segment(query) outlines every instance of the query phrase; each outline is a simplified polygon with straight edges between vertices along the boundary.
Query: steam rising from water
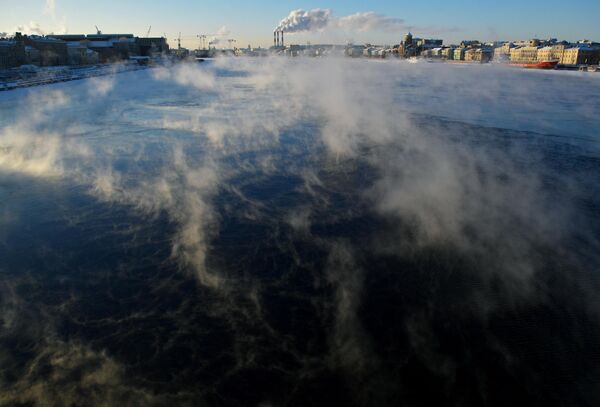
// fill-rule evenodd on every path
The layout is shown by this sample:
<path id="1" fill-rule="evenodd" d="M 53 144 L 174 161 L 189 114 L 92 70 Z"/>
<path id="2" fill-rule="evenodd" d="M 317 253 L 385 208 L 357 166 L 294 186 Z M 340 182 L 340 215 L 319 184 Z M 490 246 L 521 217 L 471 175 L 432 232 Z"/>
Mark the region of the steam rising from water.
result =
<path id="1" fill-rule="evenodd" d="M 285 389 L 299 405 L 317 382 L 339 396 L 350 389 L 355 405 L 412 399 L 410 372 L 428 372 L 446 389 L 460 386 L 465 357 L 453 326 L 462 327 L 484 345 L 468 345 L 465 353 L 485 354 L 484 359 L 529 362 L 503 334 L 486 324 L 507 314 L 547 307 L 563 318 L 555 301 L 566 301 L 585 319 L 594 308 L 593 292 L 578 282 L 599 264 L 595 200 L 588 193 L 598 187 L 598 119 L 600 82 L 595 77 L 559 72 L 525 72 L 492 66 L 457 66 L 329 59 L 292 61 L 276 58 L 260 60 L 221 59 L 204 66 L 186 64 L 0 95 L 0 231 L 1 248 L 10 255 L 2 261 L 0 354 L 2 402 L 115 403 L 223 402 L 219 394 L 245 394 L 239 383 L 261 377 L 247 403 L 282 403 L 288 399 L 275 388 Z M 286 21 L 285 30 L 323 29 L 331 14 L 321 9 L 319 27 L 310 11 Z M 22 256 L 16 237 L 28 228 L 41 234 L 30 238 L 29 256 Z M 500 363 L 491 367 L 477 364 L 484 382 L 493 376 L 493 369 L 510 369 Z M 598 319 L 571 328 L 589 327 L 587 339 L 593 343 L 599 324 Z M 585 104 L 568 88 L 590 92 Z M 14 356 L 19 344 L 30 344 L 26 353 Z M 455 341 L 458 347 L 449 351 L 443 343 Z M 451 392 L 439 390 L 449 400 L 457 400 Z M 572 346 L 570 336 L 557 346 Z"/>

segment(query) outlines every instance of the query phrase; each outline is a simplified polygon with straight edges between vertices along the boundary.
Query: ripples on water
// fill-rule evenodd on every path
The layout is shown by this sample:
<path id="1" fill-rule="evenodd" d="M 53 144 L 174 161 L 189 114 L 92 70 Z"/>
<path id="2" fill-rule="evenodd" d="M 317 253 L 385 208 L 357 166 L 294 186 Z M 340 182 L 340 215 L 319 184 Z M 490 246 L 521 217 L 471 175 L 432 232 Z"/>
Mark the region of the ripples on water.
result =
<path id="1" fill-rule="evenodd" d="M 593 75 L 531 72 L 486 66 L 455 66 L 347 61 L 275 61 L 222 61 L 200 66 L 181 66 L 0 94 L 0 404 L 259 405 L 511 405 L 593 405 L 599 396 L 600 322 L 598 299 L 600 155 L 598 145 L 600 80 Z"/>

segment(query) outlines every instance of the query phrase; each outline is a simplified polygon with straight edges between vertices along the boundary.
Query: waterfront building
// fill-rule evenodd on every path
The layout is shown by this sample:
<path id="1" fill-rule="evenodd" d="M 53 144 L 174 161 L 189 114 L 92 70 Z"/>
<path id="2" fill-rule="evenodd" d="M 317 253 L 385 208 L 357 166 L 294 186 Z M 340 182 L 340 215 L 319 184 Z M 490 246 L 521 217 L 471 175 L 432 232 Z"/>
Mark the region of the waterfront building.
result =
<path id="1" fill-rule="evenodd" d="M 409 32 L 405 35 L 403 40 L 400 44 L 398 48 L 398 53 L 400 57 L 409 58 L 417 55 L 417 51 L 416 40 L 419 39 L 414 39 L 412 33 Z"/>
<path id="2" fill-rule="evenodd" d="M 26 63 L 26 59 L 25 48 L 22 42 L 14 40 L 0 40 L 0 69 L 12 68 Z"/>
<path id="3" fill-rule="evenodd" d="M 505 61 L 510 59 L 510 53 L 511 49 L 515 48 L 515 45 L 511 42 L 506 42 L 501 45 L 494 48 L 493 53 L 493 59 L 496 60 L 501 61 Z"/>
<path id="4" fill-rule="evenodd" d="M 31 36 L 23 35 L 23 36 L 18 32 L 15 37 L 18 41 L 23 41 L 24 45 L 33 47 L 39 51 L 40 59 L 40 66 L 47 66 L 68 65 L 68 55 L 67 44 L 66 42 L 55 38 L 32 35 Z"/>
<path id="5" fill-rule="evenodd" d="M 365 46 L 361 45 L 350 45 L 346 47 L 345 51 L 345 55 L 351 57 L 362 57 L 365 49 Z"/>
<path id="6" fill-rule="evenodd" d="M 472 48 L 466 50 L 464 54 L 464 60 L 467 61 L 474 62 L 485 63 L 489 62 L 492 58 L 493 54 L 491 49 L 487 48 Z"/>
<path id="7" fill-rule="evenodd" d="M 478 47 L 480 46 L 480 42 L 477 40 L 464 40 L 462 41 L 461 41 L 460 45 L 462 48 L 473 47 Z"/>
<path id="8" fill-rule="evenodd" d="M 454 49 L 453 53 L 453 57 L 452 59 L 457 61 L 461 61 L 465 59 L 465 56 L 466 48 L 460 47 L 462 48 L 458 48 Z"/>
<path id="9" fill-rule="evenodd" d="M 568 48 L 568 44 L 556 44 L 554 45 L 548 45 L 539 49 L 538 50 L 537 59 L 539 62 L 548 61 L 558 61 L 563 64 L 564 54 L 564 50 Z"/>
<path id="10" fill-rule="evenodd" d="M 538 52 L 539 46 L 523 46 L 521 47 L 517 47 L 510 49 L 510 61 L 514 63 L 519 63 L 523 64 L 530 63 L 534 63 L 538 62 Z"/>
<path id="11" fill-rule="evenodd" d="M 448 48 L 443 48 L 441 51 L 441 57 L 447 60 L 453 60 L 455 48 L 453 47 L 446 47 Z"/>
<path id="12" fill-rule="evenodd" d="M 564 49 L 560 63 L 564 65 L 571 65 L 575 66 L 580 65 L 596 65 L 600 64 L 600 47 L 593 47 L 586 44 L 580 44 L 575 47 Z"/>
<path id="13" fill-rule="evenodd" d="M 87 47 L 98 54 L 98 59 L 102 62 L 108 62 L 121 60 L 125 60 L 132 56 L 141 55 L 140 50 L 136 42 L 137 38 L 135 38 L 133 34 L 88 34 L 84 42 Z"/>
<path id="14" fill-rule="evenodd" d="M 95 64 L 99 63 L 99 54 L 95 51 L 87 47 L 85 41 L 81 42 L 68 42 L 67 46 L 69 61 L 69 65 L 82 65 Z"/>
<path id="15" fill-rule="evenodd" d="M 139 52 L 141 56 L 152 56 L 156 55 L 165 54 L 169 51 L 169 46 L 165 37 L 135 37 L 135 43 L 139 48 Z"/>
<path id="16" fill-rule="evenodd" d="M 40 53 L 36 48 L 29 46 L 25 46 L 25 54 L 26 64 L 33 65 L 41 65 L 41 57 Z"/>
<path id="17" fill-rule="evenodd" d="M 443 40 L 439 39 L 417 39 L 416 44 L 417 48 L 421 50 L 427 50 L 441 47 L 443 44 Z"/>

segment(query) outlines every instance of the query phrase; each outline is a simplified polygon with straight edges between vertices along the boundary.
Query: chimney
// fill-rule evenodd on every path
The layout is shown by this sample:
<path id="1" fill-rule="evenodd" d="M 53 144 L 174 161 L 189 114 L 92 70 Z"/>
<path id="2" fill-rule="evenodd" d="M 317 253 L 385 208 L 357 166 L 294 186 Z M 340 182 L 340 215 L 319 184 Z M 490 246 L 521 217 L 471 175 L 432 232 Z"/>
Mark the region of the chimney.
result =
<path id="1" fill-rule="evenodd" d="M 274 46 L 277 46 L 277 31 L 274 31 Z"/>
<path id="2" fill-rule="evenodd" d="M 281 34 L 281 46 L 284 47 L 284 32 L 282 29 Z"/>

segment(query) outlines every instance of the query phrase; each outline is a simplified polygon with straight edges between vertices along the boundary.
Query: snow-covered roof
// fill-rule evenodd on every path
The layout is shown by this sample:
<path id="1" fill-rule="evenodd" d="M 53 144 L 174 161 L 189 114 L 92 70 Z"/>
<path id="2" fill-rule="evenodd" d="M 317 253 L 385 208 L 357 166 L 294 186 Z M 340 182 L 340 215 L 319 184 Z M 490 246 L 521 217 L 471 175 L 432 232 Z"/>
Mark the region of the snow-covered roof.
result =
<path id="1" fill-rule="evenodd" d="M 89 47 L 96 48 L 109 48 L 114 46 L 113 42 L 107 41 L 90 41 L 88 44 Z"/>
<path id="2" fill-rule="evenodd" d="M 580 43 L 573 47 L 569 48 L 570 49 L 574 49 L 576 48 L 583 51 L 591 51 L 600 50 L 600 48 L 599 47 L 595 47 L 588 44 L 582 44 Z"/>
<path id="3" fill-rule="evenodd" d="M 38 42 L 55 43 L 63 43 L 64 41 L 55 38 L 39 36 L 35 35 L 30 35 L 29 38 L 34 41 Z"/>

